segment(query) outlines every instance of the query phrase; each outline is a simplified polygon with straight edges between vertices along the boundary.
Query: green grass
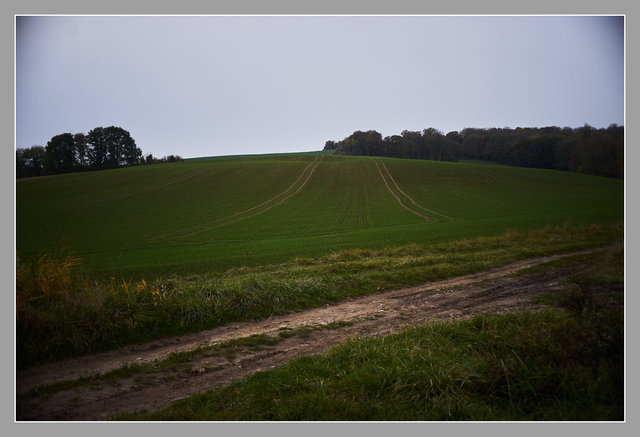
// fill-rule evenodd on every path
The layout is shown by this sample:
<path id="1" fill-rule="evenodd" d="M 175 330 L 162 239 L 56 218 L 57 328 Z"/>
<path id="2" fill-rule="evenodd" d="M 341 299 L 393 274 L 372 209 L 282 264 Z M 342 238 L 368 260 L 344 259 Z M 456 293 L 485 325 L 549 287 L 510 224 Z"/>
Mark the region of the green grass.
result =
<path id="1" fill-rule="evenodd" d="M 576 273 L 562 290 L 541 300 L 553 308 L 541 311 L 477 316 L 470 320 L 454 322 L 433 322 L 384 337 L 351 339 L 320 355 L 297 358 L 276 369 L 262 372 L 175 403 L 163 410 L 148 414 L 144 412 L 119 415 L 113 420 L 214 421 L 470 421 L 624 421 L 624 317 L 622 309 L 623 253 L 620 246 L 612 246 L 608 250 L 548 263 L 526 273 L 542 275 L 552 268 L 570 272 L 574 265 L 589 266 L 589 270 Z M 606 294 L 592 292 L 603 285 L 616 285 L 617 291 Z M 581 292 L 576 294 L 575 284 L 580 286 Z"/>
<path id="2" fill-rule="evenodd" d="M 296 257 L 316 257 L 351 249 L 379 249 L 410 244 L 427 245 L 481 236 L 496 236 L 510 229 L 525 231 L 570 221 L 579 224 L 620 222 L 623 217 L 623 181 L 565 172 L 473 164 L 335 156 L 323 154 L 245 156 L 189 160 L 179 163 L 63 175 L 16 181 L 16 243 L 18 256 L 28 263 L 64 244 L 82 258 L 85 271 L 99 278 L 108 276 L 146 278 L 177 273 L 223 272 L 230 268 L 288 262 Z M 398 185 L 382 177 L 375 163 L 385 164 Z M 413 209 L 433 219 L 427 220 L 402 206 L 394 194 Z M 420 206 L 415 206 L 400 190 Z"/>
<path id="3" fill-rule="evenodd" d="M 329 153 L 200 159 L 168 164 L 16 180 L 16 241 L 18 261 L 18 360 L 20 367 L 240 320 L 254 319 L 331 302 L 350 296 L 468 273 L 507 263 L 515 259 L 597 246 L 620 238 L 623 209 L 623 181 L 563 172 L 472 164 L 334 156 Z M 53 263 L 47 280 L 43 280 L 41 256 L 67 249 L 81 259 L 81 267 L 69 267 L 60 278 Z M 143 279 L 147 285 L 138 293 L 129 292 Z M 41 297 L 51 285 L 57 295 Z"/>
<path id="4" fill-rule="evenodd" d="M 298 358 L 277 369 L 259 373 L 235 383 L 180 401 L 158 413 L 120 416 L 115 420 L 241 420 L 334 421 L 387 420 L 391 421 L 514 420 L 623 420 L 623 323 L 621 314 L 607 313 L 583 319 L 556 310 L 536 313 L 519 313 L 496 316 L 479 316 L 469 321 L 450 323 L 434 323 L 381 338 L 350 340 L 319 356 Z"/>
<path id="5" fill-rule="evenodd" d="M 488 165 L 336 156 L 319 153 L 193 159 L 178 163 L 16 180 L 16 347 L 18 368 L 238 321 L 257 319 L 333 302 L 349 297 L 481 271 L 521 259 L 612 245 L 599 261 L 586 280 L 575 279 L 564 294 L 542 296 L 541 301 L 567 310 L 477 318 L 465 323 L 429 325 L 386 338 L 348 342 L 325 356 L 296 360 L 284 367 L 188 400 L 150 418 L 210 420 L 619 420 L 622 414 L 622 316 L 604 309 L 625 304 L 617 292 L 600 293 L 599 289 L 623 282 L 624 181 L 564 172 Z"/>
<path id="6" fill-rule="evenodd" d="M 59 267 L 70 264 L 64 254 L 42 265 L 18 264 L 16 337 L 17 363 L 19 368 L 176 334 L 191 332 L 236 321 L 258 319 L 295 310 L 314 307 L 349 297 L 481 271 L 522 259 L 622 243 L 622 225 L 565 226 L 526 232 L 511 231 L 499 237 L 484 237 L 434 245 L 412 245 L 377 250 L 367 249 L 348 250 L 317 258 L 298 258 L 289 263 L 238 267 L 226 271 L 195 275 L 174 275 L 142 281 L 116 279 L 96 280 L 82 274 L 79 266 Z"/>
<path id="7" fill-rule="evenodd" d="M 167 409 L 151 414 L 140 413 L 119 415 L 114 420 L 391 420 L 494 420 L 596 420 L 618 421 L 623 419 L 623 357 L 624 321 L 622 316 L 623 250 L 615 245 L 604 251 L 564 258 L 527 269 L 522 274 L 544 276 L 548 270 L 572 271 L 575 267 L 588 265 L 590 269 L 577 271 L 561 291 L 549 293 L 536 301 L 566 311 L 550 310 L 533 313 L 516 313 L 499 316 L 479 316 L 469 321 L 450 323 L 432 323 L 408 329 L 398 334 L 375 339 L 352 339 L 322 355 L 296 359 L 277 369 L 264 372 L 173 404 Z M 190 351 L 172 354 L 165 359 L 146 364 L 126 366 L 100 375 L 39 387 L 31 391 L 30 395 L 49 396 L 58 392 L 101 384 L 117 384 L 120 378 L 135 378 L 143 383 L 146 377 L 156 377 L 168 371 L 191 371 L 189 361 L 221 354 L 232 360 L 236 350 L 274 345 L 291 336 L 304 336 L 311 331 L 337 328 L 351 323 L 336 323 L 325 326 L 280 331 L 274 336 L 256 335 Z M 616 285 L 617 289 L 606 294 L 596 290 L 603 285 Z M 355 261 L 355 253 L 348 253 L 344 257 Z M 575 284 L 583 286 L 581 292 L 576 294 Z"/>

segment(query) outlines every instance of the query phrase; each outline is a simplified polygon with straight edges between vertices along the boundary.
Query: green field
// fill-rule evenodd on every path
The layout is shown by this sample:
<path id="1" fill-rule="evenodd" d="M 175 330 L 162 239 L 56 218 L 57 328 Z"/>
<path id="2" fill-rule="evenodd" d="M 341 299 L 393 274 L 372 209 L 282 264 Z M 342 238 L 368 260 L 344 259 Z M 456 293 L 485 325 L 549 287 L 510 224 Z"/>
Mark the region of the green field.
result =
<path id="1" fill-rule="evenodd" d="M 222 272 L 232 267 L 286 262 L 298 257 L 317 257 L 352 248 L 382 248 L 411 244 L 426 245 L 474 237 L 499 235 L 510 229 L 525 231 L 550 225 L 622 222 L 624 211 L 624 181 L 566 172 L 466 163 L 455 163 L 363 157 L 328 156 L 320 153 L 193 159 L 184 162 L 34 178 L 16 181 L 16 243 L 18 257 L 27 262 L 64 245 L 82 259 L 83 268 L 92 275 L 144 278 L 176 273 Z"/>
<path id="2" fill-rule="evenodd" d="M 577 295 L 569 282 L 562 294 L 545 296 L 542 303 L 562 310 L 474 318 L 470 321 L 416 327 L 394 336 L 350 341 L 317 358 L 297 358 L 281 368 L 263 372 L 179 402 L 150 416 L 124 415 L 124 419 L 171 420 L 620 420 L 623 414 L 623 318 L 620 293 L 595 296 L 591 289 L 600 285 L 618 290 L 624 281 L 624 181 L 574 173 L 483 164 L 337 156 L 312 153 L 192 159 L 184 162 L 16 180 L 16 361 L 17 369 L 236 322 L 255 320 L 337 302 L 344 299 L 489 270 L 518 260 L 606 247 L 606 251 L 582 256 L 581 266 L 589 266 L 574 277 L 584 293 Z M 605 304 L 611 295 L 618 304 L 611 312 Z M 563 266 L 550 263 L 541 275 Z"/>

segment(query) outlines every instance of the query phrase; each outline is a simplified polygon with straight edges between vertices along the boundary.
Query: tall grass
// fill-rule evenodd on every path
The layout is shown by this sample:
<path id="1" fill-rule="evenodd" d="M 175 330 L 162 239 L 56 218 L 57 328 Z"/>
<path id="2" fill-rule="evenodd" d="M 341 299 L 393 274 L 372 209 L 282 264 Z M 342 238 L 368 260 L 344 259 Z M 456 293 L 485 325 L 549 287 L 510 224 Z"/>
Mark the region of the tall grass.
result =
<path id="1" fill-rule="evenodd" d="M 119 416 L 117 420 L 235 420 L 340 421 L 381 420 L 385 421 L 548 420 L 624 420 L 623 322 L 621 313 L 601 312 L 579 320 L 574 314 L 552 310 L 535 313 L 515 313 L 496 316 L 477 316 L 471 320 L 452 323 L 433 323 L 381 338 L 349 340 L 323 355 L 298 358 L 277 369 L 259 373 L 238 382 L 177 402 L 165 410 L 151 414 Z"/>
<path id="2" fill-rule="evenodd" d="M 42 256 L 39 263 L 25 264 L 19 261 L 16 274 L 17 284 L 17 363 L 19 368 L 161 337 L 194 331 L 235 321 L 257 319 L 298 309 L 314 307 L 343 298 L 475 272 L 505 264 L 519 259 L 604 245 L 622 241 L 622 226 L 578 226 L 564 225 L 525 233 L 513 231 L 498 237 L 472 239 L 431 246 L 414 245 L 376 250 L 349 250 L 318 258 L 298 258 L 286 264 L 234 268 L 222 273 L 192 276 L 175 276 L 150 280 L 111 277 L 101 281 L 83 275 L 77 260 L 71 253 L 63 252 L 57 256 Z"/>
<path id="3" fill-rule="evenodd" d="M 623 279 L 621 247 L 613 247 L 602 254 L 580 257 L 579 262 L 591 264 L 592 270 L 574 275 L 572 286 L 549 297 L 546 302 L 555 308 L 536 312 L 477 316 L 470 320 L 455 322 L 433 322 L 384 337 L 350 339 L 322 355 L 298 358 L 277 369 L 257 373 L 249 377 L 175 403 L 166 409 L 152 414 L 129 414 L 118 416 L 115 420 L 258 420 L 341 421 L 345 420 L 424 421 L 502 421 L 624 421 L 624 318 L 619 301 Z M 611 306 L 609 293 L 593 292 L 604 285 L 615 285 L 616 298 Z M 551 263 L 544 268 L 557 268 L 559 264 Z M 563 269 L 571 269 L 570 262 L 564 262 Z"/>

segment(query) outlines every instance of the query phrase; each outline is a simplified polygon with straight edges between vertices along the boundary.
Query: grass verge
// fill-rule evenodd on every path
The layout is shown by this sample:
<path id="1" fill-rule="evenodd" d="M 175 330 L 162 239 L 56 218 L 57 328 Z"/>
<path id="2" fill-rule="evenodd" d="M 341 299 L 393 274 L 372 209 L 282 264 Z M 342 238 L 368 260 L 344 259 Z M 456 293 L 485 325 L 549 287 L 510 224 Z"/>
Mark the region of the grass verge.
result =
<path id="1" fill-rule="evenodd" d="M 549 293 L 541 299 L 552 307 L 543 311 L 477 316 L 470 320 L 454 322 L 436 322 L 407 329 L 400 333 L 383 337 L 352 339 L 321 355 L 298 358 L 277 369 L 257 373 L 244 379 L 175 403 L 160 412 L 119 415 L 113 420 L 247 421 L 507 421 L 624 421 L 624 326 L 622 286 L 624 282 L 623 251 L 615 246 L 606 251 L 546 264 L 543 269 L 570 268 L 573 262 L 593 267 L 575 274 L 560 291 Z"/>
<path id="2" fill-rule="evenodd" d="M 235 321 L 257 319 L 298 309 L 309 308 L 349 297 L 481 271 L 522 259 L 571 251 L 623 242 L 623 227 L 599 225 L 579 226 L 566 225 L 527 232 L 512 231 L 497 237 L 485 237 L 429 246 L 412 245 L 378 250 L 348 250 L 320 258 L 298 258 L 289 263 L 256 267 L 235 268 L 223 273 L 183 277 L 158 278 L 148 282 L 111 277 L 105 281 L 86 279 L 77 265 L 79 260 L 64 252 L 44 258 L 41 264 L 25 265 L 19 262 L 16 277 L 17 318 L 16 323 L 17 368 L 25 368 L 40 363 L 113 348 L 137 342 L 199 330 Z"/>
<path id="3" fill-rule="evenodd" d="M 339 421 L 382 420 L 386 421 L 517 420 L 623 420 L 623 321 L 620 312 L 590 313 L 588 317 L 579 317 L 569 312 L 551 310 L 534 313 L 515 313 L 496 316 L 478 316 L 471 320 L 453 323 L 435 323 L 381 338 L 351 340 L 322 355 L 295 359 L 281 368 L 259 373 L 238 382 L 177 402 L 167 409 L 153 414 L 121 415 L 116 420 L 194 420 Z"/>

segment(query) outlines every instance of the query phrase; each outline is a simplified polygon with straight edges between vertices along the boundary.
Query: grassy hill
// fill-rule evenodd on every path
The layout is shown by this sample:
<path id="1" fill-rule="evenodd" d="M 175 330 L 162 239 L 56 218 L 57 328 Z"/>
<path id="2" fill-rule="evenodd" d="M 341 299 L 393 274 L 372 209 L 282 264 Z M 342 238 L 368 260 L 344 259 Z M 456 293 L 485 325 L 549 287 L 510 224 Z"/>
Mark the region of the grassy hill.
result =
<path id="1" fill-rule="evenodd" d="M 200 158 L 178 163 L 34 178 L 16 181 L 16 222 L 17 252 L 22 260 L 31 260 L 64 244 L 82 259 L 83 267 L 91 274 L 140 277 L 225 270 L 237 266 L 285 262 L 296 257 L 316 257 L 351 248 L 379 248 L 409 244 L 425 245 L 472 237 L 497 235 L 509 230 L 527 230 L 569 222 L 576 223 L 608 223 L 622 221 L 624 206 L 624 181 L 566 172 L 475 164 L 311 154 Z"/>
<path id="2" fill-rule="evenodd" d="M 560 308 L 530 314 L 482 315 L 470 321 L 424 326 L 392 336 L 350 341 L 313 360 L 299 358 L 286 365 L 183 400 L 154 415 L 128 417 L 167 420 L 617 420 L 623 416 L 623 334 L 624 228 L 624 183 L 620 180 L 564 172 L 473 163 L 455 163 L 313 154 L 197 158 L 186 162 L 16 180 L 16 361 L 17 369 L 236 322 L 247 322 L 338 302 L 344 299 L 484 271 L 533 257 L 574 253 L 567 261 L 546 263 L 538 273 L 541 278 L 555 278 L 559 271 L 576 272 L 557 292 L 544 294 L 538 303 Z M 96 381 L 82 378 L 41 388 L 47 394 Z M 113 372 L 124 375 L 143 368 L 126 366 Z M 589 248 L 607 248 L 599 252 L 575 254 Z"/>

